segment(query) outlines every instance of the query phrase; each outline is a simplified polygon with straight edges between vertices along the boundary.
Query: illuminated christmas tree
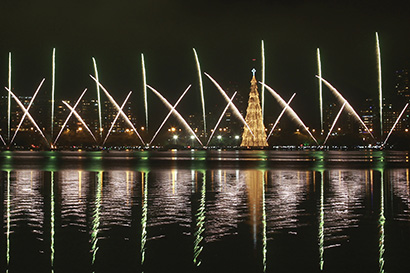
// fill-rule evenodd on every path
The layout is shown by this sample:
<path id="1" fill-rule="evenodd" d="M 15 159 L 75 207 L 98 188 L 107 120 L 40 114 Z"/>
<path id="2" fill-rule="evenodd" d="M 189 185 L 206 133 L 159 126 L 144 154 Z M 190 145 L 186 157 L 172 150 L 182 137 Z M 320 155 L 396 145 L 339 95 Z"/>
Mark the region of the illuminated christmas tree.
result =
<path id="1" fill-rule="evenodd" d="M 241 146 L 246 147 L 264 147 L 268 146 L 266 139 L 267 138 L 263 121 L 262 112 L 260 103 L 259 96 L 255 75 L 256 69 L 252 69 L 253 77 L 251 81 L 251 85 L 246 115 L 245 122 L 249 125 L 250 131 L 247 126 L 244 126 L 244 131 L 242 137 L 242 141 Z"/>

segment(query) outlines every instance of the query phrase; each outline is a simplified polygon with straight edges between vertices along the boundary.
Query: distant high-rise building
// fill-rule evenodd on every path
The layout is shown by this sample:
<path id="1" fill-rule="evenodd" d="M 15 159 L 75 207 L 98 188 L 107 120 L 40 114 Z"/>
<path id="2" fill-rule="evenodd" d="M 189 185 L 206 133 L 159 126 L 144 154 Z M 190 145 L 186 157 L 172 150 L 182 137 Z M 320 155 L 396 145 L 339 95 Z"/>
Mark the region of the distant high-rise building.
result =
<path id="1" fill-rule="evenodd" d="M 410 100 L 410 87 L 409 74 L 409 70 L 407 69 L 401 69 L 396 71 L 396 82 L 395 89 L 398 96 L 406 98 L 407 101 Z"/>

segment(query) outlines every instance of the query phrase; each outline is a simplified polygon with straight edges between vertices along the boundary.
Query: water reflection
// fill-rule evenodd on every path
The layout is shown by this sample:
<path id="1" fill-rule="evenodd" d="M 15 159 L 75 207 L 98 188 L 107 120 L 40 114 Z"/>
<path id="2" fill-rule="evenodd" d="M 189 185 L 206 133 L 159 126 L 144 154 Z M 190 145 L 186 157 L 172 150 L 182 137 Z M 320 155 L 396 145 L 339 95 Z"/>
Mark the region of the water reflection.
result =
<path id="1" fill-rule="evenodd" d="M 28 272 L 34 263 L 42 272 L 116 272 L 163 272 L 177 269 L 188 272 L 354 272 L 358 270 L 362 272 L 408 272 L 410 266 L 403 257 L 410 255 L 410 195 L 409 168 L 401 166 L 397 168 L 387 167 L 390 159 L 401 161 L 398 155 L 386 157 L 379 154 L 359 155 L 355 157 L 379 162 L 371 167 L 352 168 L 348 165 L 327 167 L 326 158 L 336 161 L 336 156 L 320 153 L 311 155 L 315 163 L 304 167 L 274 168 L 238 168 L 235 162 L 229 167 L 201 168 L 163 164 L 161 168 L 141 166 L 98 170 L 92 169 L 63 169 L 13 168 L 3 171 L 2 180 L 3 227 L 2 253 L 4 272 Z M 271 154 L 263 152 L 263 161 L 268 165 Z M 52 160 L 55 166 L 61 165 L 59 155 L 53 154 L 57 158 Z M 99 166 L 104 166 L 106 161 L 100 161 Z M 179 154 L 175 152 L 171 156 L 178 158 Z M 197 157 L 194 152 L 189 157 Z M 18 161 L 12 157 L 9 161 Z"/>

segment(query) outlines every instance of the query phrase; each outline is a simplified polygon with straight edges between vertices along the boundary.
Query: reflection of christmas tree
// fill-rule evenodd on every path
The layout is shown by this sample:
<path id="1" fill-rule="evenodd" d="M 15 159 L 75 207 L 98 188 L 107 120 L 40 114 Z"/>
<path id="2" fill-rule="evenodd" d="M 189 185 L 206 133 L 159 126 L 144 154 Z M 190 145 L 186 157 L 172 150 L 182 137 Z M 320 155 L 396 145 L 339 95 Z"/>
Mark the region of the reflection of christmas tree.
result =
<path id="1" fill-rule="evenodd" d="M 247 110 L 246 117 L 245 119 L 250 128 L 252 132 L 252 134 L 249 130 L 247 126 L 244 126 L 244 131 L 242 137 L 242 141 L 241 146 L 248 147 L 263 147 L 268 146 L 266 139 L 267 138 L 263 121 L 262 112 L 260 104 L 259 95 L 257 87 L 257 82 L 255 76 L 256 69 L 252 69 L 253 77 L 251 81 L 251 85 Z"/>

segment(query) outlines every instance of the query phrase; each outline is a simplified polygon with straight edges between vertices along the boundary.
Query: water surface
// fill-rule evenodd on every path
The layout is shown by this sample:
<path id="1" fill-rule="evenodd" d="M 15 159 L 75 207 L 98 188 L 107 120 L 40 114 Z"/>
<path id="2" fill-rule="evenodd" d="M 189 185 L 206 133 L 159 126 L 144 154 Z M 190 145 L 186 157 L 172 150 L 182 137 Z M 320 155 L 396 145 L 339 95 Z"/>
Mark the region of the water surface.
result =
<path id="1" fill-rule="evenodd" d="M 2 219 L 0 255 L 2 271 L 15 272 L 384 272 L 410 272 L 410 197 L 408 153 L 387 151 L 329 151 L 140 151 L 133 152 L 0 152 L 0 182 Z"/>

